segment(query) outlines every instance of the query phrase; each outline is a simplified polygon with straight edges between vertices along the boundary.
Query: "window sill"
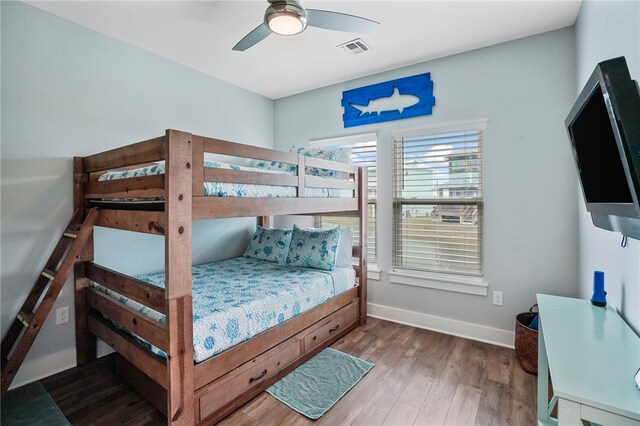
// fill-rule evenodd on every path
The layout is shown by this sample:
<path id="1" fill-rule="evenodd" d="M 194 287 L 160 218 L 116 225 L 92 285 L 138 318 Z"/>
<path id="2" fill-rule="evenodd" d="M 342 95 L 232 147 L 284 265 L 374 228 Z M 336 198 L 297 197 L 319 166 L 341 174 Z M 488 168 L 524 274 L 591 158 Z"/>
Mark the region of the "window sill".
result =
<path id="1" fill-rule="evenodd" d="M 486 296 L 488 284 L 484 281 L 482 277 L 466 277 L 442 274 L 428 273 L 413 273 L 406 271 L 389 271 L 390 283 L 396 284 L 407 285 L 435 289 L 448 291 L 475 295 Z"/>
<path id="2" fill-rule="evenodd" d="M 377 265 L 369 265 L 368 269 L 367 270 L 367 276 L 369 280 L 374 280 L 379 281 L 380 279 L 380 271 L 377 267 Z"/>

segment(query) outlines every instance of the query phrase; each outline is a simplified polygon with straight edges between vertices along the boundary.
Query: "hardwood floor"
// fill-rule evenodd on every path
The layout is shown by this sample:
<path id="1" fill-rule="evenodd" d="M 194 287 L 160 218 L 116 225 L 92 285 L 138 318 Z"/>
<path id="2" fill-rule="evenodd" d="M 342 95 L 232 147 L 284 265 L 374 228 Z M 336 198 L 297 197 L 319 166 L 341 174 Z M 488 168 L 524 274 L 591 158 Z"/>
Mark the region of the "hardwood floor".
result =
<path id="1" fill-rule="evenodd" d="M 394 425 L 536 425 L 536 377 L 528 374 L 520 368 L 513 350 L 371 318 L 366 325 L 356 329 L 334 344 L 334 348 L 377 364 L 359 383 L 319 420 L 311 421 L 263 392 L 219 424 L 224 425 Z M 113 357 L 109 356 L 89 366 L 73 369 L 41 381 L 43 385 L 58 404 L 69 421 L 75 425 L 150 425 L 164 423 L 164 417 L 126 384 L 115 375 Z"/>

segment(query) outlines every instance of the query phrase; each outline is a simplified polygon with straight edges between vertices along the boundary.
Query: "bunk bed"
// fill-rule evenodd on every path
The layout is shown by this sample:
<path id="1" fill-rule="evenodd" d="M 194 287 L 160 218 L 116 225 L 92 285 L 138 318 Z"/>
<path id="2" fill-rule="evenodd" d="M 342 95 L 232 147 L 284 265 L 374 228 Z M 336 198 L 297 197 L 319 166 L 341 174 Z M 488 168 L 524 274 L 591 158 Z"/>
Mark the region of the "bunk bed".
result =
<path id="1" fill-rule="evenodd" d="M 367 170 L 348 164 L 220 140 L 168 129 L 163 136 L 93 155 L 74 158 L 74 210 L 87 214 L 97 206 L 96 226 L 164 236 L 165 249 L 164 288 L 93 263 L 93 236 L 89 240 L 75 266 L 76 334 L 77 360 L 80 366 L 96 358 L 96 336 L 117 351 L 118 371 L 165 415 L 169 424 L 212 424 L 223 418 L 308 359 L 366 320 L 367 268 Z M 352 248 L 357 285 L 342 290 L 325 301 L 208 358 L 194 364 L 194 345 L 191 238 L 193 220 L 238 217 L 256 217 L 259 225 L 268 226 L 273 215 L 343 215 L 359 217 L 359 243 Z M 237 185 L 265 185 L 288 188 L 285 195 L 224 196 L 207 190 L 207 182 Z M 289 173 L 214 165 L 206 160 L 213 155 L 255 160 L 288 165 Z M 163 322 L 154 321 L 137 309 L 104 293 L 113 292 L 165 316 Z M 340 178 L 330 179 L 316 174 L 314 170 L 328 170 Z M 329 191 L 327 198 L 319 198 L 314 190 Z M 149 168 L 156 170 L 161 167 L 160 173 L 147 173 Z"/>

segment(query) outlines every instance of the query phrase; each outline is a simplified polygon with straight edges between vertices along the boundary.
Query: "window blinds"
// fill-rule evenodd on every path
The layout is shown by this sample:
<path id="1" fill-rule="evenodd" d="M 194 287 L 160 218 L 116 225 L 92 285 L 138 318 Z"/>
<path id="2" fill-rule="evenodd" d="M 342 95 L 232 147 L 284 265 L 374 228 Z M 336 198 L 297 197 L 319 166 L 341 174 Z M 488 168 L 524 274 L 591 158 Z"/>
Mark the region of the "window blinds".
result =
<path id="1" fill-rule="evenodd" d="M 455 130 L 443 130 L 437 133 L 413 134 L 409 136 L 394 138 L 393 239 L 393 262 L 395 270 L 405 270 L 448 273 L 467 275 L 482 275 L 482 129 Z"/>
<path id="2" fill-rule="evenodd" d="M 322 147 L 326 149 L 332 149 L 348 147 L 352 150 L 351 159 L 354 165 L 360 167 L 366 166 L 368 171 L 368 226 L 367 230 L 368 236 L 367 241 L 368 257 L 369 263 L 376 264 L 376 215 L 377 177 L 377 142 L 376 135 L 373 134 L 368 137 L 361 137 L 359 142 L 345 143 L 337 145 L 323 144 L 318 141 L 312 142 L 313 147 Z M 360 239 L 359 230 L 359 222 L 357 218 L 353 217 L 335 217 L 323 216 L 318 218 L 316 226 L 326 228 L 331 228 L 339 225 L 343 227 L 347 227 L 352 229 L 354 234 L 354 245 L 359 244 Z"/>

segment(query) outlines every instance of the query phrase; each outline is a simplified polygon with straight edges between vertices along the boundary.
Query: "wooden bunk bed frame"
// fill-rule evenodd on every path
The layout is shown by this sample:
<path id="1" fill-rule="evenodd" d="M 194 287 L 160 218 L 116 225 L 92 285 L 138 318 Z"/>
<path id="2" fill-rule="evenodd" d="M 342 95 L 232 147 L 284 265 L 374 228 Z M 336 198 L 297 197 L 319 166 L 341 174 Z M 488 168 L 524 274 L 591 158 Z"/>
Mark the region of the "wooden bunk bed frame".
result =
<path id="1" fill-rule="evenodd" d="M 75 267 L 75 298 L 77 363 L 81 365 L 96 359 L 96 335 L 118 352 L 118 371 L 165 415 L 169 424 L 212 424 L 222 419 L 302 363 L 366 320 L 367 306 L 367 169 L 340 163 L 204 137 L 169 129 L 163 136 L 90 156 L 74 158 L 74 210 L 86 211 L 95 205 L 92 200 L 143 197 L 161 197 L 165 199 L 163 211 L 130 210 L 114 208 L 99 208 L 96 226 L 160 235 L 165 238 L 165 290 L 93 263 L 93 235 L 89 240 Z M 320 305 L 198 364 L 194 364 L 192 337 L 192 220 L 254 216 L 266 227 L 270 216 L 283 214 L 324 215 L 350 215 L 360 217 L 360 239 L 352 254 L 360 260 L 354 267 L 360 284 Z M 205 181 L 294 186 L 300 195 L 295 198 L 246 198 L 204 196 L 203 189 Z M 205 153 L 297 164 L 298 175 L 288 175 L 204 168 Z M 135 311 L 106 297 L 90 286 L 92 281 L 118 292 L 166 315 L 166 325 L 160 325 Z M 98 177 L 107 170 L 136 168 L 162 159 L 166 162 L 166 174 L 98 182 Z M 353 189 L 353 198 L 304 198 L 305 187 Z M 115 328 L 102 314 L 161 349 L 168 355 L 166 359 L 160 358 L 133 341 L 129 334 Z M 350 173 L 352 180 L 328 180 L 305 174 L 305 167 L 317 167 Z"/>

